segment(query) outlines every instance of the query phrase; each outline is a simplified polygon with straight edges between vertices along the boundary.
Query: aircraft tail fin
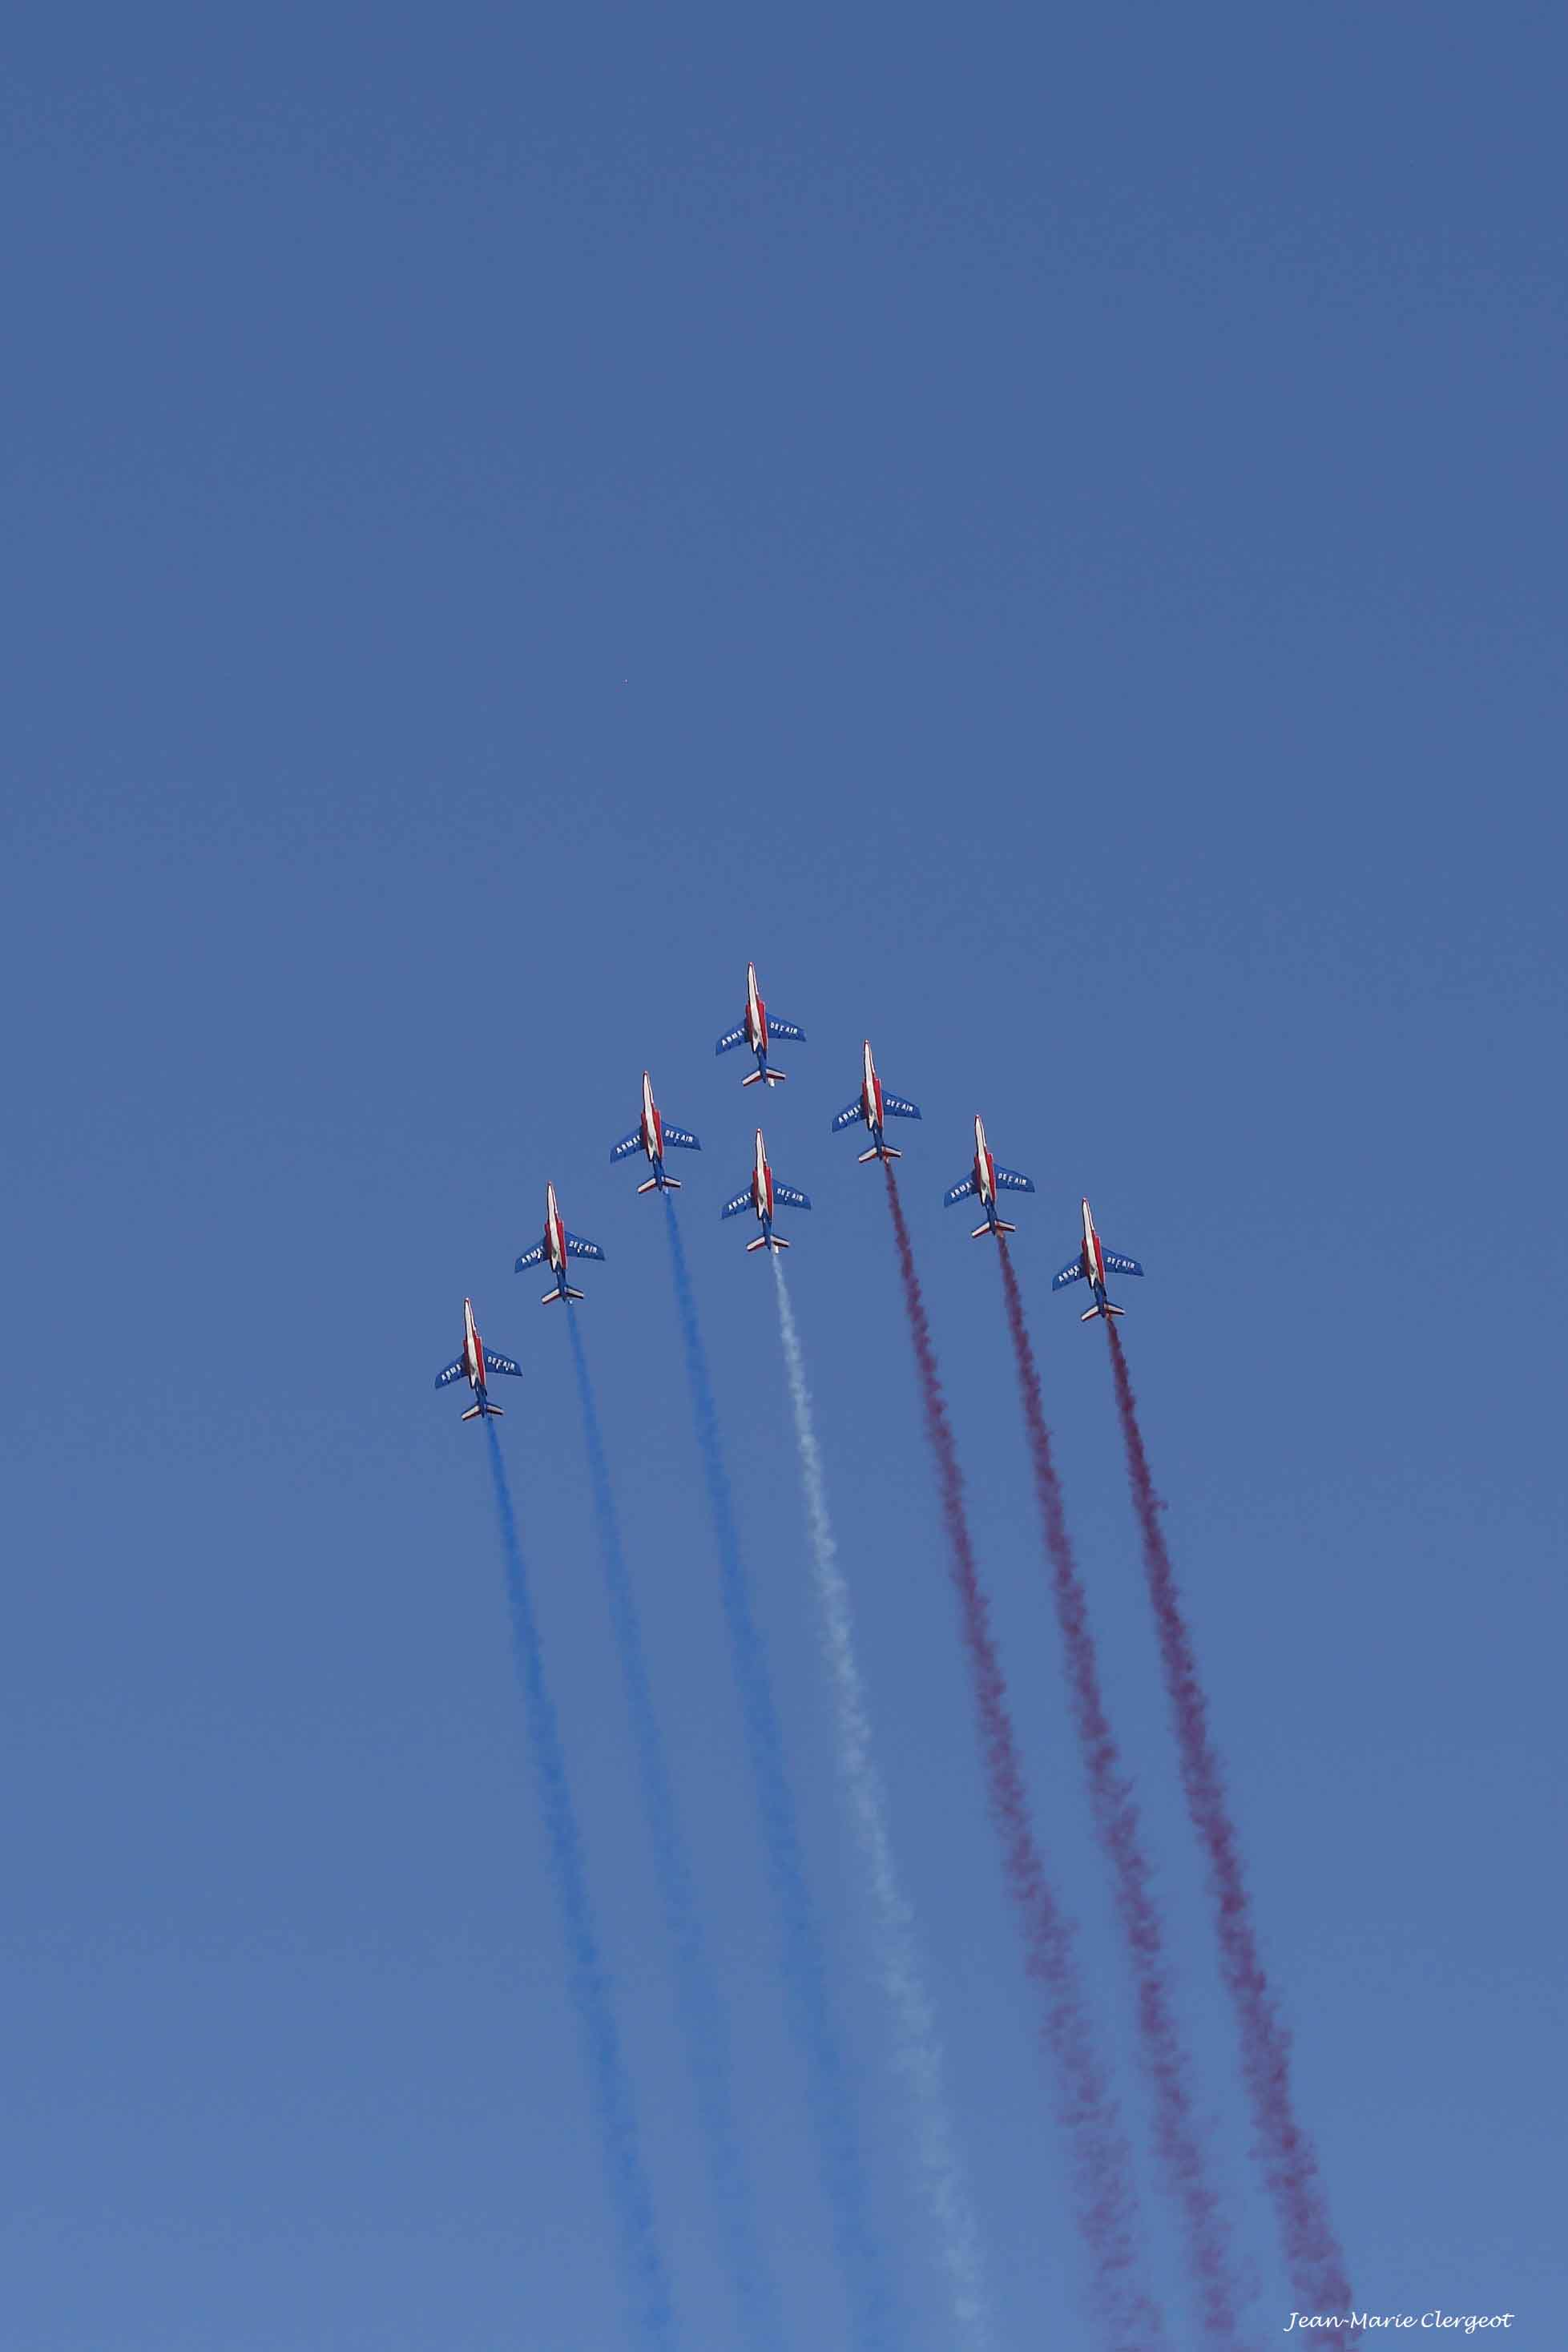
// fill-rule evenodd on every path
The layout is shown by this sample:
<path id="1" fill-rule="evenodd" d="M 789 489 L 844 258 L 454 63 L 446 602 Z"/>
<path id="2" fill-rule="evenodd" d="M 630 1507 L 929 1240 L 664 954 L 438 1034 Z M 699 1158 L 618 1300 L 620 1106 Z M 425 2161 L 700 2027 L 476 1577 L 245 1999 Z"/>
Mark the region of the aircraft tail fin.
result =
<path id="1" fill-rule="evenodd" d="M 873 1160 L 880 1159 L 889 1160 L 900 1159 L 904 1156 L 902 1151 L 892 1147 L 873 1145 L 871 1149 L 858 1155 L 858 1164 L 864 1164 Z"/>
<path id="2" fill-rule="evenodd" d="M 541 1304 L 547 1304 L 566 1301 L 580 1301 L 585 1299 L 586 1292 L 569 1285 L 553 1288 L 541 1296 Z"/>
<path id="3" fill-rule="evenodd" d="M 638 1193 L 643 1194 L 653 1190 L 662 1189 L 681 1189 L 681 1180 L 671 1179 L 667 1176 L 654 1175 L 637 1187 Z"/>
<path id="4" fill-rule="evenodd" d="M 1016 1225 L 998 1218 L 994 1221 L 988 1221 L 973 1229 L 971 1237 L 978 1238 L 991 1233 L 998 1236 L 1017 1232 Z"/>
<path id="5" fill-rule="evenodd" d="M 791 1245 L 781 1236 L 772 1234 L 766 1234 L 745 1244 L 748 1253 L 766 1248 L 782 1250 Z"/>
<path id="6" fill-rule="evenodd" d="M 504 1410 L 484 1399 L 480 1399 L 461 1415 L 462 1421 L 466 1422 L 476 1418 L 495 1417 L 504 1417 Z"/>
<path id="7" fill-rule="evenodd" d="M 1107 1318 L 1113 1317 L 1122 1317 L 1125 1310 L 1107 1300 L 1103 1303 L 1097 1303 L 1081 1316 L 1080 1319 L 1085 1321 L 1103 1315 Z"/>

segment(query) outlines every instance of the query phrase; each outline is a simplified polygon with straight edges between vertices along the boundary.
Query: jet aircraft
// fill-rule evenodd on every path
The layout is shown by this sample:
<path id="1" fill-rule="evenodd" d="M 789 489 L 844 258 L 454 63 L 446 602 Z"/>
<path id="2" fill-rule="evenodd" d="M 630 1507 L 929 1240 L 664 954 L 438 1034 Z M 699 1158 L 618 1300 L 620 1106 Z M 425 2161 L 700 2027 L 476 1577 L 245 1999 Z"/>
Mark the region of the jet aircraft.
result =
<path id="1" fill-rule="evenodd" d="M 769 1040 L 775 1037 L 796 1042 L 805 1042 L 805 1033 L 799 1026 L 769 1014 L 758 991 L 755 965 L 748 962 L 746 1011 L 741 1023 L 722 1035 L 716 1045 L 716 1055 L 721 1055 L 745 1043 L 756 1055 L 757 1067 L 741 1081 L 743 1087 L 760 1081 L 768 1085 L 785 1081 L 788 1074 L 769 1065 L 768 1055 Z"/>
<path id="2" fill-rule="evenodd" d="M 922 1112 L 913 1102 L 885 1092 L 876 1072 L 869 1040 L 863 1043 L 863 1073 L 861 1092 L 831 1122 L 831 1132 L 838 1133 L 858 1119 L 862 1120 L 873 1137 L 871 1148 L 859 1155 L 860 1165 L 876 1158 L 887 1161 L 903 1157 L 901 1151 L 885 1144 L 883 1127 L 885 1115 L 919 1119 Z"/>
<path id="3" fill-rule="evenodd" d="M 556 1276 L 555 1286 L 542 1295 L 541 1303 L 580 1301 L 587 1294 L 567 1283 L 569 1255 L 603 1262 L 604 1254 L 601 1245 L 567 1232 L 561 1221 L 553 1183 L 547 1183 L 546 1219 L 542 1240 L 517 1258 L 515 1270 L 520 1272 L 547 1262 Z"/>
<path id="4" fill-rule="evenodd" d="M 782 1250 L 791 1244 L 773 1232 L 773 1213 L 777 1204 L 810 1210 L 811 1203 L 806 1193 L 775 1180 L 767 1158 L 762 1130 L 756 1133 L 755 1163 L 749 1185 L 725 1204 L 720 1215 L 727 1219 L 752 1207 L 763 1229 L 758 1236 L 746 1244 L 747 1253 L 760 1249 Z"/>
<path id="5" fill-rule="evenodd" d="M 1082 1203 L 1083 1238 L 1079 1254 L 1053 1277 L 1052 1290 L 1061 1289 L 1085 1276 L 1091 1284 L 1094 1303 L 1081 1317 L 1081 1320 L 1124 1315 L 1124 1310 L 1107 1299 L 1106 1278 L 1108 1273 L 1142 1277 L 1144 1269 L 1136 1260 L 1105 1250 L 1094 1226 L 1089 1202 L 1084 1199 Z"/>
<path id="6" fill-rule="evenodd" d="M 434 1384 L 439 1390 L 462 1376 L 467 1379 L 476 1400 L 461 1416 L 462 1421 L 488 1417 L 502 1417 L 504 1410 L 489 1401 L 486 1387 L 487 1374 L 495 1372 L 521 1377 L 520 1367 L 515 1360 L 495 1349 L 485 1348 L 476 1324 L 470 1299 L 464 1298 L 464 1341 L 462 1353 L 437 1374 Z"/>
<path id="7" fill-rule="evenodd" d="M 949 1205 L 974 1194 L 986 1211 L 985 1222 L 973 1229 L 972 1237 L 978 1238 L 989 1234 L 998 1237 L 1017 1230 L 1016 1226 L 998 1217 L 996 1198 L 999 1188 L 1032 1192 L 1035 1189 L 1032 1180 L 1019 1172 L 998 1166 L 988 1149 L 981 1117 L 977 1113 L 974 1123 L 975 1156 L 971 1173 L 944 1194 L 944 1205 Z"/>
<path id="8" fill-rule="evenodd" d="M 616 1162 L 641 1148 L 653 1170 L 652 1176 L 636 1188 L 641 1194 L 652 1190 L 680 1189 L 680 1181 L 668 1176 L 664 1168 L 664 1154 L 667 1146 L 701 1150 L 699 1141 L 694 1133 L 664 1121 L 655 1105 L 649 1075 L 645 1070 L 643 1076 L 643 1106 L 640 1124 L 611 1150 L 610 1160 Z"/>

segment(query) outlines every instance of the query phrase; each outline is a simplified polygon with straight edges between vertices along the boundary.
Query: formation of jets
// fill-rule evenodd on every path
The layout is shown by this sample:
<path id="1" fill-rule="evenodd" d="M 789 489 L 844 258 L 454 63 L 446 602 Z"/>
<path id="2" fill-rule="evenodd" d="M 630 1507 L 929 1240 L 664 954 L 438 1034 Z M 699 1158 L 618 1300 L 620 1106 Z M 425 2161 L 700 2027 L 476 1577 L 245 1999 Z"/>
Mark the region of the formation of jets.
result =
<path id="1" fill-rule="evenodd" d="M 1033 1192 L 1032 1178 L 998 1163 L 990 1151 L 982 1118 L 976 1114 L 971 1171 L 942 1196 L 946 1206 L 972 1197 L 984 1213 L 971 1237 L 1001 1239 L 1018 1229 L 998 1213 L 1000 1192 Z M 863 1043 L 862 1083 L 858 1093 L 831 1122 L 835 1135 L 860 1122 L 871 1139 L 858 1160 L 892 1162 L 904 1155 L 885 1140 L 888 1118 L 920 1119 L 918 1105 L 883 1087 L 869 1040 Z M 601 1246 L 565 1229 L 553 1183 L 547 1183 L 544 1229 L 541 1239 L 517 1257 L 517 1272 L 546 1265 L 554 1279 L 540 1303 L 580 1303 L 586 1294 L 569 1281 L 570 1259 L 604 1261 Z M 664 1155 L 670 1149 L 701 1150 L 697 1135 L 662 1118 L 647 1071 L 643 1071 L 640 1122 L 610 1150 L 612 1163 L 642 1151 L 652 1172 L 637 1188 L 639 1193 L 680 1190 L 680 1180 L 666 1172 Z M 751 1210 L 761 1228 L 746 1251 L 778 1251 L 791 1244 L 773 1229 L 777 1208 L 810 1210 L 809 1195 L 774 1177 L 761 1129 L 758 1129 L 750 1180 L 719 1212 L 725 1220 Z M 759 990 L 755 964 L 747 964 L 745 1014 L 716 1045 L 716 1055 L 745 1045 L 756 1061 L 741 1086 L 782 1084 L 787 1074 L 769 1061 L 769 1045 L 777 1039 L 805 1043 L 801 1028 L 769 1013 Z M 1143 1276 L 1138 1261 L 1103 1247 L 1086 1200 L 1082 1202 L 1082 1236 L 1079 1250 L 1053 1278 L 1053 1291 L 1087 1280 L 1092 1301 L 1080 1319 L 1121 1316 L 1124 1310 L 1107 1297 L 1109 1276 Z M 482 1342 L 469 1299 L 464 1299 L 464 1349 L 435 1379 L 438 1389 L 466 1377 L 476 1401 L 462 1414 L 464 1421 L 499 1416 L 504 1411 L 487 1397 L 487 1378 L 494 1373 L 519 1376 L 518 1363 Z"/>

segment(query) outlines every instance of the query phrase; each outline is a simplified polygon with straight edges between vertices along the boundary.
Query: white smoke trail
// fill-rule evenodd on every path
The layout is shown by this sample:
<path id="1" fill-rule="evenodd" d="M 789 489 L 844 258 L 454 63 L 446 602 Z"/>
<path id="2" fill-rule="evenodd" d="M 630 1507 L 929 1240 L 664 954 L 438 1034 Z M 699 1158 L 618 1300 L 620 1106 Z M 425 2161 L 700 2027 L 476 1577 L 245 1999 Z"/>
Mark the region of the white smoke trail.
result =
<path id="1" fill-rule="evenodd" d="M 841 1775 L 868 1871 L 881 1937 L 880 1968 L 894 2015 L 896 2063 L 909 2088 L 923 2188 L 935 2217 L 960 2347 L 981 2352 L 991 2339 L 983 2291 L 977 2232 L 948 2112 L 942 2051 L 933 2006 L 921 1975 L 913 1913 L 900 1882 L 890 1837 L 886 1792 L 872 1750 L 871 1723 L 856 1653 L 851 1592 L 838 1563 L 801 1347 L 779 1253 L 770 1253 L 776 1278 L 781 1339 L 796 1427 L 822 1640 L 835 1697 Z"/>

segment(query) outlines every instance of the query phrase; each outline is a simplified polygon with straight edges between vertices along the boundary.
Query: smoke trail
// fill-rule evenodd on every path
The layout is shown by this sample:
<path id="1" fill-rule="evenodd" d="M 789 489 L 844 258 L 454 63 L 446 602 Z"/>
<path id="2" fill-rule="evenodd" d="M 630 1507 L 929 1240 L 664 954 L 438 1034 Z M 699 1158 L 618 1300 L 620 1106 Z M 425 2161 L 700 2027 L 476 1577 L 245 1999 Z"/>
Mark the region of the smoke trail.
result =
<path id="1" fill-rule="evenodd" d="M 777 2293 L 758 2244 L 755 2198 L 736 2125 L 727 2021 L 706 1948 L 695 1879 L 680 1826 L 664 1739 L 655 1713 L 634 1591 L 629 1575 L 591 1379 L 576 1316 L 569 1323 L 607 1593 L 631 1721 L 649 1848 L 676 1959 L 676 2003 L 702 2127 L 710 2180 L 733 2292 L 743 2320 L 745 2344 L 783 2352 L 784 2336 Z"/>
<path id="2" fill-rule="evenodd" d="M 803 1874 L 795 1814 L 764 1643 L 753 1618 L 706 1356 L 678 1223 L 666 1194 L 666 1224 L 685 1362 L 718 1557 L 722 1600 L 748 1754 L 763 1826 L 765 1860 L 780 1919 L 785 1985 L 794 2031 L 807 2055 L 805 2084 L 858 2344 L 876 2348 L 892 2341 L 893 2295 L 867 2228 L 858 2149 L 849 2120 L 843 2067 L 830 2014 L 822 1949 Z"/>
<path id="3" fill-rule="evenodd" d="M 1305 2310 L 1330 2313 L 1354 2308 L 1344 2260 L 1330 2220 L 1315 2150 L 1295 2115 L 1290 2075 L 1290 2041 L 1265 1974 L 1219 1759 L 1209 1734 L 1207 1705 L 1160 1519 L 1163 1506 L 1154 1489 L 1120 1335 L 1111 1318 L 1105 1318 L 1118 1406 L 1166 1686 L 1175 1722 L 1182 1781 L 1191 1819 L 1207 1855 L 1223 1974 L 1237 2015 L 1244 2079 L 1249 2097 L 1267 2183 L 1276 2206 L 1293 2286 Z"/>
<path id="4" fill-rule="evenodd" d="M 885 1788 L 873 1755 L 871 1723 L 855 1647 L 852 1599 L 838 1560 L 800 1339 L 779 1254 L 773 1255 L 782 1346 L 798 1438 L 823 1645 L 835 1695 L 841 1773 L 869 1876 L 880 1929 L 882 1974 L 894 2018 L 898 2067 L 909 2084 L 919 2163 L 948 2279 L 956 2343 L 978 2352 L 991 2338 L 981 2287 L 977 2234 L 948 2112 L 941 2047 L 933 2007 L 921 1976 L 912 1910 L 901 1886 L 892 1845 Z"/>
<path id="5" fill-rule="evenodd" d="M 1190 2086 L 1190 2063 L 1175 2016 L 1161 1922 L 1136 1811 L 1103 1702 L 1095 1646 L 1052 1456 L 1040 1386 L 1016 1276 L 1003 1238 L 999 1252 L 1009 1324 L 1016 1359 L 1057 1615 L 1063 1641 L 1074 1723 L 1085 1766 L 1096 1832 L 1112 1867 L 1117 1911 L 1134 1975 L 1140 2050 L 1153 2092 L 1156 2146 L 1164 2172 L 1185 2223 L 1189 2266 L 1197 2284 L 1208 2342 L 1234 2347 L 1239 2342 L 1228 2233 L 1212 2187 Z"/>
<path id="6" fill-rule="evenodd" d="M 506 1473 L 493 1421 L 485 1419 L 504 1555 L 516 1666 L 524 1694 L 529 1741 L 568 1949 L 571 1990 L 581 2029 L 612 2195 L 620 2222 L 623 2260 L 643 2343 L 655 2347 L 674 2343 L 672 2307 L 636 2127 L 631 2085 L 601 1961 L 587 1888 L 579 1829 L 570 1795 L 555 1709 L 545 1681 L 543 1654 Z"/>
<path id="7" fill-rule="evenodd" d="M 1115 2352 L 1141 2352 L 1164 2340 L 1163 2323 L 1138 2283 L 1134 2251 L 1136 2210 L 1126 2145 L 1092 2036 L 1073 1944 L 1073 1931 L 1050 1887 L 1032 1827 L 1006 1692 L 969 1533 L 961 1477 L 912 1248 L 893 1167 L 883 1162 L 907 1314 L 915 1347 L 928 1438 L 933 1451 L 977 1710 L 990 1810 L 1003 1845 L 1005 1875 L 1023 1927 L 1027 1970 L 1044 1996 L 1043 2035 L 1055 2067 L 1057 2110 L 1071 2147 L 1078 2223 L 1090 2252 L 1102 2324 Z"/>

